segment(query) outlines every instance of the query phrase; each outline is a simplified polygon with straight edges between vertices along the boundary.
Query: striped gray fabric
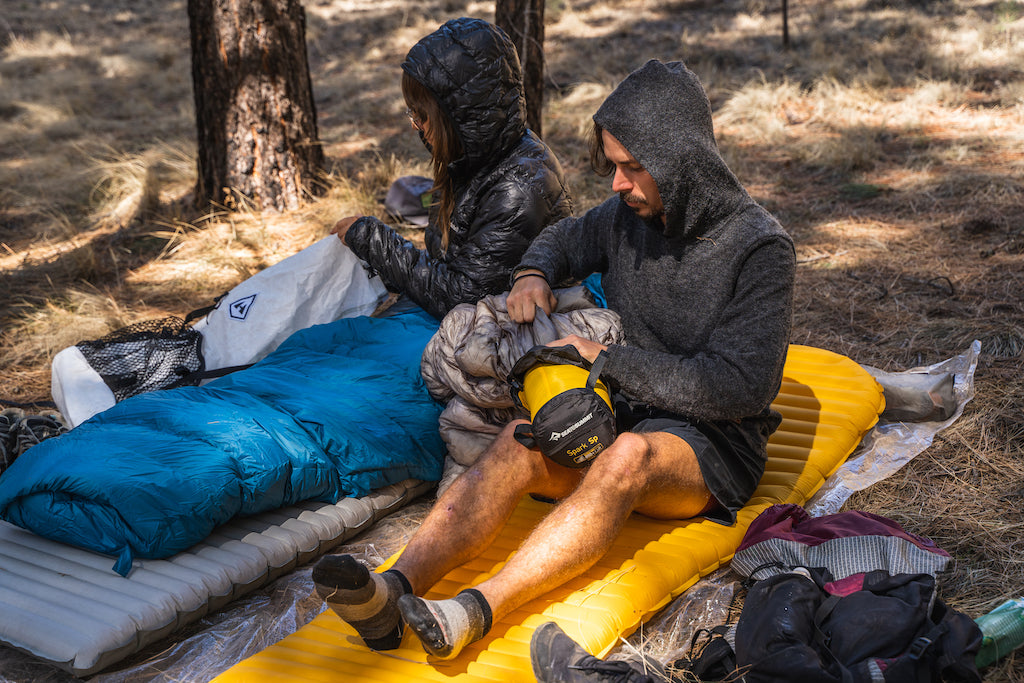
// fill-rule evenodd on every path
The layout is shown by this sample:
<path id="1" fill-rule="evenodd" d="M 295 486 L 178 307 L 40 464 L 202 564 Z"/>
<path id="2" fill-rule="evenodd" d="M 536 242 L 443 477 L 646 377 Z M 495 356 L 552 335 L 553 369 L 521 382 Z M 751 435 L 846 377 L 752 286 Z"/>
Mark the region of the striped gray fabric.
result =
<path id="1" fill-rule="evenodd" d="M 828 567 L 834 579 L 839 580 L 851 575 L 885 568 L 890 574 L 911 573 L 927 573 L 934 576 L 946 568 L 950 558 L 924 549 L 905 539 L 878 535 L 859 536 L 831 539 L 816 546 L 775 538 L 768 539 L 737 552 L 731 563 L 731 568 L 746 577 L 766 563 L 777 562 L 787 566 Z M 776 574 L 785 573 L 787 568 L 765 567 L 757 572 L 755 579 L 760 580 Z"/>
<path id="2" fill-rule="evenodd" d="M 431 488 L 432 484 L 409 479 L 360 498 L 346 498 L 335 504 L 310 502 L 232 521 L 216 529 L 207 540 L 166 560 L 136 560 L 127 578 L 112 571 L 110 557 L 52 541 L 0 520 L 0 643 L 15 648 L 81 677 L 96 673 L 232 601 L 263 586 L 346 541 Z"/>

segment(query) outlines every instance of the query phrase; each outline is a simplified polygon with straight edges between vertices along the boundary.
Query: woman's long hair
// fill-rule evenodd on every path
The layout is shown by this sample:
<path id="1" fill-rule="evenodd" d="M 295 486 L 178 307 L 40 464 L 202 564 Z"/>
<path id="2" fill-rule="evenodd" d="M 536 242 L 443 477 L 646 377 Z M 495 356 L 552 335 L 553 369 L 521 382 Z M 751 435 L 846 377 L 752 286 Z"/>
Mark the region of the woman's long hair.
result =
<path id="1" fill-rule="evenodd" d="M 463 150 L 451 120 L 442 110 L 434 95 L 418 81 L 403 70 L 401 86 L 406 105 L 420 120 L 429 122 L 430 132 L 429 136 L 432 161 L 434 186 L 431 191 L 438 193 L 438 225 L 441 231 L 441 248 L 446 251 L 448 246 L 451 218 L 455 203 L 455 193 L 452 180 L 449 173 L 449 164 L 463 156 Z"/>

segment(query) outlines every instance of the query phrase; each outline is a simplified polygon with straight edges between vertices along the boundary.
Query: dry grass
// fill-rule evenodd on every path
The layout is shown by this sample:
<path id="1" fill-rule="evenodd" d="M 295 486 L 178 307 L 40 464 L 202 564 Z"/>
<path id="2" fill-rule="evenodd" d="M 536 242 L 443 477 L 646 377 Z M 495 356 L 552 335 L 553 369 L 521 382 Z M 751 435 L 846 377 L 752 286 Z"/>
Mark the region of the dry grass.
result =
<path id="1" fill-rule="evenodd" d="M 547 48 L 549 75 L 544 134 L 566 167 L 581 210 L 605 198 L 608 182 L 589 173 L 582 136 L 592 112 L 619 79 L 649 58 L 682 59 L 701 76 L 711 96 L 722 150 L 740 178 L 795 236 L 800 259 L 794 341 L 831 349 L 883 370 L 899 370 L 957 356 L 976 338 L 983 343 L 976 397 L 961 420 L 897 475 L 856 495 L 848 505 L 892 517 L 953 553 L 957 563 L 944 588 L 949 601 L 976 617 L 1008 595 L 1024 595 L 1024 565 L 1021 560 L 1024 426 L 1024 314 L 1024 3 L 1001 0 L 843 0 L 790 2 L 791 50 L 782 50 L 777 4 L 758 0 L 558 0 L 548 3 Z M 460 0 L 307 0 L 309 50 L 322 139 L 331 168 L 324 197 L 285 216 L 255 214 L 240 200 L 201 217 L 190 209 L 194 148 L 187 18 L 184 0 L 98 0 L 91 2 L 8 0 L 0 17 L 0 270 L 0 398 L 19 401 L 46 400 L 49 393 L 49 360 L 63 347 L 137 320 L 187 313 L 252 273 L 315 241 L 342 215 L 380 212 L 385 187 L 398 174 L 427 171 L 426 156 L 402 114 L 398 65 L 410 44 L 448 18 L 466 14 L 492 18 L 494 5 Z M 986 681 L 1023 681 L 1019 654 L 986 672 Z"/>

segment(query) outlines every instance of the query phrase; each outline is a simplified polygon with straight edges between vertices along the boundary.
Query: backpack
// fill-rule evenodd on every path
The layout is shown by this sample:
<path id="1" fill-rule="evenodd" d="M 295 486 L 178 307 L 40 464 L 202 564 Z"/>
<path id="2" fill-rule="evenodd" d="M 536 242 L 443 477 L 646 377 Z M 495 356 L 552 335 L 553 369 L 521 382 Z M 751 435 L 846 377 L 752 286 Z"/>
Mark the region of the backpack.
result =
<path id="1" fill-rule="evenodd" d="M 757 683 L 784 681 L 792 683 L 921 683 L 946 681 L 981 682 L 974 660 L 983 637 L 975 621 L 945 604 L 938 595 L 935 575 L 947 565 L 949 556 L 929 540 L 905 531 L 894 521 L 857 510 L 813 519 L 797 505 L 775 505 L 761 514 L 749 528 L 731 566 L 745 578 L 748 591 L 738 620 L 729 635 L 719 634 L 694 656 L 676 662 L 675 668 L 695 673 L 732 671 L 730 680 Z"/>

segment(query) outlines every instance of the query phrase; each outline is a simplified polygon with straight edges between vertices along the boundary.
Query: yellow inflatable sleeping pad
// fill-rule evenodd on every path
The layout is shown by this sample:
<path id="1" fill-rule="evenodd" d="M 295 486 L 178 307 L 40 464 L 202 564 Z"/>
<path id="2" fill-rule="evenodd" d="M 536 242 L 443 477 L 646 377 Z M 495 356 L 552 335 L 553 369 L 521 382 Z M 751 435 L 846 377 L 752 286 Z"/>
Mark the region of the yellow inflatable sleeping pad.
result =
<path id="1" fill-rule="evenodd" d="M 768 464 L 761 483 L 733 526 L 727 527 L 702 519 L 666 523 L 633 514 L 608 554 L 584 575 L 521 608 L 493 626 L 491 633 L 448 662 L 427 657 L 415 636 L 407 632 L 400 649 L 382 653 L 370 651 L 352 629 L 329 610 L 292 635 L 230 668 L 215 681 L 375 681 L 401 683 L 409 681 L 534 681 L 528 652 L 532 630 L 546 621 L 554 621 L 592 653 L 602 657 L 623 637 L 701 578 L 730 560 L 751 521 L 763 510 L 776 503 L 805 504 L 855 448 L 885 407 L 881 388 L 867 372 L 849 358 L 817 348 L 794 345 L 789 350 L 782 387 L 773 405 L 785 418 L 768 444 Z M 527 497 L 521 502 L 505 529 L 485 554 L 450 573 L 425 596 L 432 599 L 450 597 L 496 573 L 550 506 Z"/>

